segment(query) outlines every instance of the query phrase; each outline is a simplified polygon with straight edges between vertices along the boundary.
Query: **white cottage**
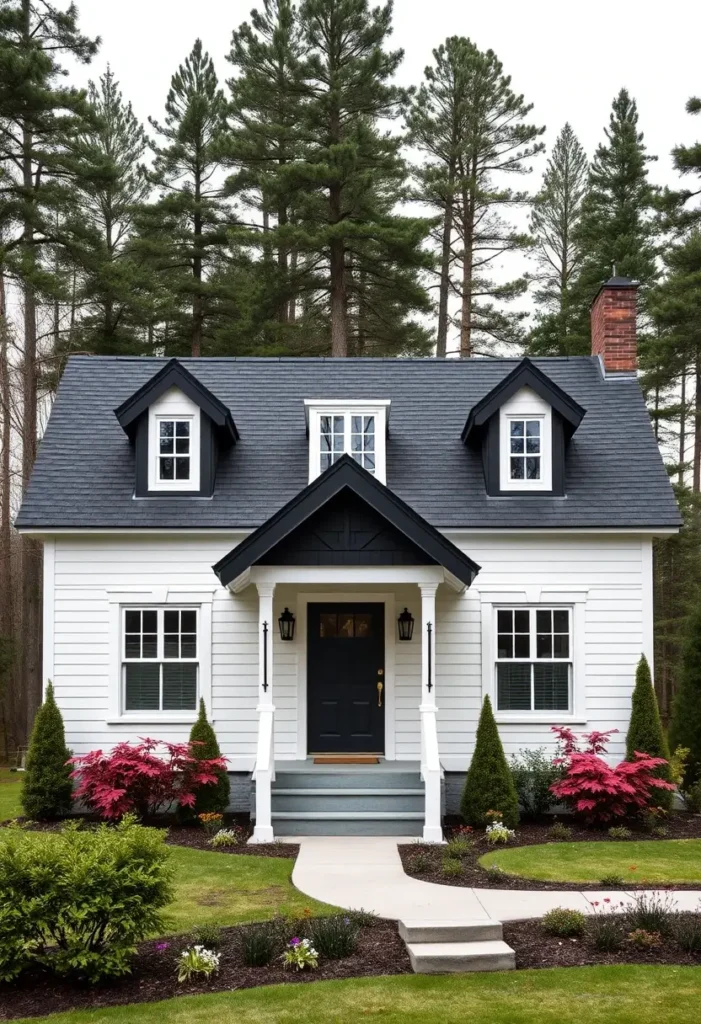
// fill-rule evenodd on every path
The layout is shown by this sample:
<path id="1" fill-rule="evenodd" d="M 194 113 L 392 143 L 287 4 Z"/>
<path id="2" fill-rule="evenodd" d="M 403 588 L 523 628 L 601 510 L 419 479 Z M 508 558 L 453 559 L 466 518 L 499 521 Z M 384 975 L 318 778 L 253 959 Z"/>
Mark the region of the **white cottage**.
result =
<path id="1" fill-rule="evenodd" d="M 653 655 L 652 538 L 677 531 L 681 522 L 635 375 L 635 284 L 615 278 L 602 287 L 593 307 L 592 356 L 529 360 L 72 358 L 66 368 L 17 527 L 44 541 L 44 678 L 53 680 L 70 747 L 77 753 L 146 735 L 175 741 L 186 739 L 202 696 L 230 766 L 234 809 L 252 809 L 256 842 L 281 834 L 405 834 L 440 839 L 442 811 L 454 810 L 471 755 L 482 698 L 490 694 L 506 751 L 552 744 L 551 724 L 621 731 L 611 753 L 622 754 L 636 661 Z"/>

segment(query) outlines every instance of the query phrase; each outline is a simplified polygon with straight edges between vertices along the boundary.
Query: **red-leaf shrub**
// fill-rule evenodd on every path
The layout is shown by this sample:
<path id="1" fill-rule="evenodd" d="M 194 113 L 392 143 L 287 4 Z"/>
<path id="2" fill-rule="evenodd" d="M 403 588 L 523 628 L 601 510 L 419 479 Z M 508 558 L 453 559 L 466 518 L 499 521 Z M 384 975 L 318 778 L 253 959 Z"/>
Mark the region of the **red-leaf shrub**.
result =
<path id="1" fill-rule="evenodd" d="M 618 730 L 583 734 L 588 743 L 584 752 L 578 749 L 576 737 L 568 727 L 551 727 L 560 740 L 561 754 L 555 761 L 565 767 L 565 777 L 551 786 L 551 791 L 576 813 L 585 816 L 589 823 L 602 823 L 639 811 L 652 803 L 655 791 L 673 789 L 673 785 L 653 774 L 659 766 L 666 764 L 666 760 L 636 751 L 633 761 L 624 761 L 613 768 L 599 755 L 606 752 L 606 745 L 611 734 Z"/>
<path id="2" fill-rule="evenodd" d="M 118 819 L 128 812 L 133 812 L 143 818 L 166 810 L 173 805 L 184 807 L 194 807 L 198 787 L 217 784 L 219 777 L 216 770 L 226 770 L 226 758 L 199 759 L 194 756 L 192 744 L 173 744 L 144 737 L 135 745 L 125 742 L 116 745 L 110 753 L 97 750 L 69 759 L 74 766 L 72 776 L 77 782 L 74 799 L 82 800 L 89 809 L 107 819 Z"/>

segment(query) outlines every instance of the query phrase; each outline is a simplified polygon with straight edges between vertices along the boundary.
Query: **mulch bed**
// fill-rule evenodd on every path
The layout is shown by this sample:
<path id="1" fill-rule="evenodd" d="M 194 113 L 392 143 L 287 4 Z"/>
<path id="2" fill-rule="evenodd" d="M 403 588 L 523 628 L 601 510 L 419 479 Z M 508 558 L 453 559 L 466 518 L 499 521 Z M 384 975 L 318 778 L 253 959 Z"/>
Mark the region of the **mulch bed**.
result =
<path id="1" fill-rule="evenodd" d="M 584 938 L 560 938 L 546 934 L 538 920 L 527 920 L 503 924 L 503 940 L 516 951 L 516 969 L 523 969 L 628 964 L 701 966 L 701 953 L 693 954 L 686 953 L 671 940 L 664 940 L 662 945 L 650 950 L 639 950 L 627 944 L 619 950 L 611 952 L 600 951 Z"/>
<path id="2" fill-rule="evenodd" d="M 0 984 L 0 1020 L 37 1016 L 75 1009 L 91 1009 L 109 1006 L 158 1001 L 177 996 L 236 990 L 281 983 L 306 983 L 323 980 L 412 973 L 408 953 L 398 934 L 396 923 L 381 920 L 371 927 L 363 927 L 356 953 L 344 959 L 330 960 L 320 957 L 318 969 L 301 971 L 286 969 L 278 962 L 266 967 L 249 967 L 244 964 L 241 951 L 241 926 L 222 929 L 220 972 L 208 980 L 181 984 L 177 982 L 175 961 L 192 940 L 189 936 L 170 937 L 142 944 L 130 975 L 118 980 L 92 985 L 57 980 L 49 972 L 38 970 L 29 972 L 12 985 Z M 167 941 L 168 949 L 157 949 Z"/>
<path id="3" fill-rule="evenodd" d="M 493 877 L 478 864 L 479 859 L 486 853 L 497 849 L 488 845 L 481 831 L 477 830 L 469 837 L 475 842 L 472 850 L 462 860 L 462 874 L 455 876 L 445 877 L 442 868 L 445 847 L 419 843 L 399 845 L 399 850 L 405 872 L 415 878 L 444 885 L 509 890 L 578 891 L 601 891 L 601 883 L 547 882 L 503 874 Z M 701 816 L 678 811 L 665 820 L 666 836 L 654 836 L 636 822 L 626 824 L 633 834 L 631 839 L 654 842 L 663 839 L 701 839 Z M 547 835 L 555 819 L 551 817 L 544 821 L 519 823 L 516 836 L 510 846 L 529 846 L 552 842 Z M 562 819 L 573 832 L 567 842 L 615 842 L 625 848 L 626 840 L 615 840 L 608 836 L 606 829 L 587 828 L 573 823 L 571 819 Z M 701 888 L 698 883 L 666 885 L 642 881 L 636 882 L 626 879 L 620 890 L 650 889 L 695 890 Z M 427 865 L 418 871 L 414 864 L 417 853 L 421 854 Z M 446 834 L 449 839 L 453 829 L 459 823 L 455 822 L 446 826 Z"/>

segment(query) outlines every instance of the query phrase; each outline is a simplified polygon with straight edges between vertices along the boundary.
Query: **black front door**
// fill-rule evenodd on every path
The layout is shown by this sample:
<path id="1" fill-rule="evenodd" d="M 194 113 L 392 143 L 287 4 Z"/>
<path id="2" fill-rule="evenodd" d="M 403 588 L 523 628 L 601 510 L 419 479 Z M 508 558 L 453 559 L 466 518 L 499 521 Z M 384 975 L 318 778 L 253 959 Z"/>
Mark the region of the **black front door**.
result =
<path id="1" fill-rule="evenodd" d="M 308 604 L 308 661 L 307 684 L 308 718 L 308 748 L 310 753 L 334 752 L 351 753 L 384 753 L 385 731 L 384 721 L 385 693 L 384 660 L 384 604 L 347 603 L 343 604 Z"/>

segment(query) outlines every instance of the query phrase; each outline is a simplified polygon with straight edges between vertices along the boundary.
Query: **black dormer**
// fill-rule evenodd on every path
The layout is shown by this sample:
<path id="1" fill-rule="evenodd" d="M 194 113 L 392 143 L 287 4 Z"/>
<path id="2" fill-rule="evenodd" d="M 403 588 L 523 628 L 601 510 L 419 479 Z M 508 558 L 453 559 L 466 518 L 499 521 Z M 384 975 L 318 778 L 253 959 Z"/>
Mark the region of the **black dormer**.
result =
<path id="1" fill-rule="evenodd" d="M 583 408 L 528 359 L 524 358 L 505 378 L 471 409 L 461 437 L 464 443 L 481 448 L 486 490 L 491 496 L 561 496 L 565 494 L 565 455 L 567 443 L 586 414 Z"/>
<path id="2" fill-rule="evenodd" d="M 176 359 L 171 359 L 164 367 L 115 410 L 116 418 L 135 447 L 135 496 L 140 497 L 210 497 L 213 493 L 219 455 L 235 443 L 239 435 L 229 409 Z"/>

